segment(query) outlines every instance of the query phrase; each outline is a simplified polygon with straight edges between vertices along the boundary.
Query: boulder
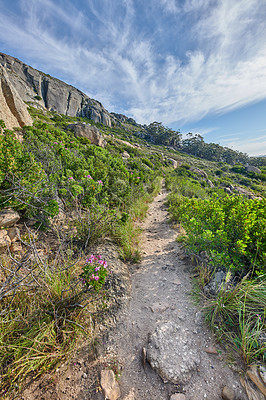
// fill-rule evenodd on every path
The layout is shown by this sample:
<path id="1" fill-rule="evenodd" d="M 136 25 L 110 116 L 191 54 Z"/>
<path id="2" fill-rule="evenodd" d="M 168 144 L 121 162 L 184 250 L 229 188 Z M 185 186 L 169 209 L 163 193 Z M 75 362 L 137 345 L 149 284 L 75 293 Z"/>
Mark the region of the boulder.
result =
<path id="1" fill-rule="evenodd" d="M 171 382 L 175 384 L 186 384 L 191 378 L 194 370 L 196 370 L 200 363 L 200 356 L 198 350 L 195 345 L 194 340 L 191 334 L 183 329 L 173 321 L 170 321 L 158 326 L 154 332 L 149 335 L 147 350 L 147 360 L 155 371 L 160 375 L 164 382 Z"/>
<path id="2" fill-rule="evenodd" d="M 81 137 L 89 139 L 92 145 L 93 144 L 104 148 L 106 144 L 106 142 L 98 128 L 89 124 L 81 123 L 77 123 L 75 124 L 71 124 L 67 126 L 67 128 L 74 132 L 74 133 L 76 137 Z"/>
<path id="3" fill-rule="evenodd" d="M 178 163 L 175 159 L 169 158 L 168 159 L 172 164 L 173 168 L 177 169 L 176 168 L 178 167 Z"/>
<path id="4" fill-rule="evenodd" d="M 212 188 L 214 188 L 214 185 L 211 180 L 207 179 L 207 181 L 208 185 Z"/>
<path id="5" fill-rule="evenodd" d="M 12 209 L 10 208 L 6 209 L 2 209 L 4 210 L 0 211 L 0 227 L 9 227 L 13 225 L 17 222 L 19 221 L 20 217 L 18 213 Z"/>
<path id="6" fill-rule="evenodd" d="M 253 192 L 248 191 L 248 190 L 241 187 L 234 187 L 234 190 L 240 194 L 250 199 L 260 199 L 261 201 L 261 197 L 256 196 Z"/>
<path id="7" fill-rule="evenodd" d="M 248 172 L 253 172 L 259 174 L 261 174 L 261 170 L 258 168 L 254 166 L 250 165 L 251 166 L 247 166 L 246 169 Z"/>
<path id="8" fill-rule="evenodd" d="M 32 125 L 32 119 L 25 104 L 14 86 L 11 82 L 4 68 L 0 65 L 0 119 L 3 120 L 7 129 L 12 129 L 15 127 L 22 127 L 25 125 Z"/>
<path id="9" fill-rule="evenodd" d="M 225 284 L 226 278 L 227 273 L 225 271 L 221 270 L 217 270 L 214 274 L 210 281 L 204 288 L 204 292 L 208 297 L 208 295 L 215 296 L 219 291 L 224 284 Z"/>
<path id="10" fill-rule="evenodd" d="M 191 167 L 190 170 L 191 170 L 197 174 L 200 175 L 205 178 L 208 179 L 208 177 L 205 171 L 201 170 L 198 168 Z"/>
<path id="11" fill-rule="evenodd" d="M 125 151 L 122 153 L 122 158 L 127 159 L 131 158 L 130 157 L 129 153 Z"/>

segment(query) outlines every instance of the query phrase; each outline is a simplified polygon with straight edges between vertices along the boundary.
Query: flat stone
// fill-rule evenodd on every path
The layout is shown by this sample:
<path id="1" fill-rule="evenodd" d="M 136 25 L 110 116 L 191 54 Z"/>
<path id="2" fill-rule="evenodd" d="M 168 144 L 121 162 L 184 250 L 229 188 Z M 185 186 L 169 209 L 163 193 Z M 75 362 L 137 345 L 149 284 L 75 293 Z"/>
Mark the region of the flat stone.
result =
<path id="1" fill-rule="evenodd" d="M 116 380 L 115 379 L 115 375 L 113 371 L 111 370 L 106 369 L 101 371 L 101 386 L 103 390 L 105 398 L 105 399 L 112 400 L 117 400 L 120 396 L 121 395 L 119 386 Z"/>
<path id="2" fill-rule="evenodd" d="M 217 351 L 215 347 L 216 346 L 209 346 L 209 347 L 205 349 L 205 352 L 209 354 L 215 354 L 215 355 L 219 353 Z"/>
<path id="3" fill-rule="evenodd" d="M 170 400 L 186 400 L 186 396 L 182 393 L 174 393 L 176 394 L 172 394 L 172 397 L 171 395 Z"/>
<path id="4" fill-rule="evenodd" d="M 181 285 L 181 281 L 178 279 L 176 279 L 171 282 L 176 285 Z"/>
<path id="5" fill-rule="evenodd" d="M 171 382 L 175 384 L 186 384 L 191 378 L 194 370 L 196 370 L 200 363 L 200 356 L 193 337 L 193 334 L 183 329 L 173 321 L 169 321 L 158 326 L 152 334 L 149 334 L 149 339 L 147 349 L 147 359 L 153 369 L 160 375 L 164 382 Z"/>
<path id="6" fill-rule="evenodd" d="M 176 393 L 176 394 L 171 395 L 170 400 L 186 400 L 186 396 L 184 394 L 180 393 Z"/>
<path id="7" fill-rule="evenodd" d="M 3 227 L 8 227 L 13 225 L 17 222 L 18 222 L 20 218 L 19 214 L 15 211 L 13 209 L 9 208 L 10 209 L 3 209 L 0 213 L 0 226 Z"/>
<path id="8" fill-rule="evenodd" d="M 234 400 L 235 398 L 235 394 L 233 389 L 228 387 L 229 386 L 225 386 L 222 391 L 222 399 L 225 400 Z"/>
<path id="9" fill-rule="evenodd" d="M 151 307 L 152 312 L 163 312 L 165 311 L 170 307 L 169 304 L 165 303 L 161 303 L 157 302 L 158 303 L 154 303 Z"/>

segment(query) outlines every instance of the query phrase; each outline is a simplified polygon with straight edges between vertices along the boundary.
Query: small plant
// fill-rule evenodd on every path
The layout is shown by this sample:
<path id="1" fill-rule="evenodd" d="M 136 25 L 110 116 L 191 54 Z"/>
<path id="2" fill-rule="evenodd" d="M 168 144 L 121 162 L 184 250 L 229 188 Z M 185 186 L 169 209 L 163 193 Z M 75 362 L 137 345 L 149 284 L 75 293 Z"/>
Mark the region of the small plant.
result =
<path id="1" fill-rule="evenodd" d="M 96 256 L 92 254 L 89 259 L 86 260 L 86 264 L 83 267 L 83 272 L 81 275 L 82 281 L 88 288 L 92 287 L 98 293 L 104 284 L 107 276 L 109 272 L 107 268 L 107 263 L 100 255 Z"/>

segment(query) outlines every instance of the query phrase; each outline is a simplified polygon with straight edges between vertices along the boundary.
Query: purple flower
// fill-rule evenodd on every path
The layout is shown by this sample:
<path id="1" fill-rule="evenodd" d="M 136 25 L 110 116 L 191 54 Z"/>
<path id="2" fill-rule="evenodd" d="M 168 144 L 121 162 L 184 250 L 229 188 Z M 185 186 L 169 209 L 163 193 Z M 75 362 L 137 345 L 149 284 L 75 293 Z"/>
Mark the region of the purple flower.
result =
<path id="1" fill-rule="evenodd" d="M 96 267 L 95 269 L 95 273 L 96 272 L 100 270 L 100 267 Z"/>
<path id="2" fill-rule="evenodd" d="M 58 142 L 54 142 L 54 144 L 58 144 Z"/>
<path id="3" fill-rule="evenodd" d="M 98 180 L 98 183 L 102 185 L 104 183 L 100 180 Z"/>
<path id="4" fill-rule="evenodd" d="M 99 280 L 99 276 L 95 276 L 94 278 L 97 282 Z"/>
<path id="5" fill-rule="evenodd" d="M 74 180 L 74 178 L 72 177 L 68 177 L 69 180 Z"/>
<path id="6" fill-rule="evenodd" d="M 140 179 L 140 177 L 137 177 L 137 179 Z"/>
<path id="7" fill-rule="evenodd" d="M 91 175 L 87 175 L 84 177 L 88 177 L 86 178 L 92 179 Z"/>

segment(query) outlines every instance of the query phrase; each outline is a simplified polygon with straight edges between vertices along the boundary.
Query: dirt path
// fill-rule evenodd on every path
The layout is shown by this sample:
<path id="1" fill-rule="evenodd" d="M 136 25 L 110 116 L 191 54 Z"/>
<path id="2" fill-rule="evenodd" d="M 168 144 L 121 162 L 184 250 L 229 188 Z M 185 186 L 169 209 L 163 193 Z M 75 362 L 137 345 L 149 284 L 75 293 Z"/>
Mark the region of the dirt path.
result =
<path id="1" fill-rule="evenodd" d="M 193 305 L 190 293 L 192 288 L 191 279 L 187 270 L 187 265 L 180 259 L 181 248 L 176 240 L 177 233 L 171 227 L 167 220 L 168 216 L 164 203 L 167 194 L 164 189 L 150 206 L 147 218 L 142 225 L 143 232 L 142 241 L 143 260 L 140 265 L 132 266 L 132 299 L 128 308 L 122 316 L 116 330 L 110 333 L 105 349 L 108 354 L 114 354 L 122 368 L 122 372 L 119 381 L 121 392 L 121 399 L 134 400 L 151 399 L 162 400 L 169 399 L 173 393 L 184 393 L 186 400 L 199 400 L 203 399 L 214 400 L 221 399 L 222 388 L 227 385 L 235 391 L 236 399 L 246 399 L 236 373 L 226 366 L 223 357 L 223 351 L 216 345 L 219 354 L 208 354 L 205 349 L 214 345 L 213 337 L 203 324 L 202 317 L 198 309 Z M 199 352 L 200 362 L 189 382 L 182 386 L 163 382 L 157 373 L 153 371 L 148 363 L 143 368 L 142 348 L 147 346 L 148 336 L 159 324 L 171 321 L 177 323 L 183 331 L 190 334 Z"/>

